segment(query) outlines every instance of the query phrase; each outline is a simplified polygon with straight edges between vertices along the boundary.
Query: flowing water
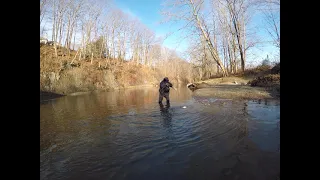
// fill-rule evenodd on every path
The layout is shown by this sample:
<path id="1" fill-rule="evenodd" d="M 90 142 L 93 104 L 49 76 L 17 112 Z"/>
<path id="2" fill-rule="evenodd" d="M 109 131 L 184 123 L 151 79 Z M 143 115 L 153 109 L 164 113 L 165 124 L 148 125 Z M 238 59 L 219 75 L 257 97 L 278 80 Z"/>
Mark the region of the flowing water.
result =
<path id="1" fill-rule="evenodd" d="M 76 96 L 67 96 L 40 103 L 40 179 L 179 179 L 276 179 L 280 174 L 280 102 L 271 100 L 251 101 L 239 101 L 210 98 L 196 97 L 186 88 L 179 88 L 170 92 L 171 104 L 167 106 L 164 99 L 163 107 L 157 103 L 158 91 L 155 87 L 145 89 L 133 89 L 110 92 L 100 92 L 84 94 Z"/>

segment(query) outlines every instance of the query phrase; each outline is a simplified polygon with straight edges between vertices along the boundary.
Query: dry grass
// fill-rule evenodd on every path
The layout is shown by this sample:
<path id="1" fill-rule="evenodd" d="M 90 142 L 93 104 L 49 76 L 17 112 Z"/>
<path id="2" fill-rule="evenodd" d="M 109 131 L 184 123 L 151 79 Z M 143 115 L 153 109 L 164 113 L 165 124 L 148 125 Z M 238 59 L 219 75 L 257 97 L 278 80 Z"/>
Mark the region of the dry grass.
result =
<path id="1" fill-rule="evenodd" d="M 122 64 L 122 65 L 115 69 L 115 76 L 118 82 L 121 82 L 121 86 L 124 87 L 142 85 L 150 85 L 158 82 L 158 81 L 155 77 L 156 73 L 153 71 L 148 67 L 141 65 L 137 65 L 136 63 L 126 62 Z"/>
<path id="2" fill-rule="evenodd" d="M 269 74 L 267 75 L 261 76 L 254 78 L 252 81 L 248 82 L 252 85 L 250 86 L 268 87 L 272 87 L 276 85 L 280 85 L 280 74 Z"/>
<path id="3" fill-rule="evenodd" d="M 45 45 L 40 47 L 40 90 L 64 94 L 68 94 L 76 92 L 83 92 L 99 90 L 106 90 L 131 87 L 134 86 L 157 85 L 163 76 L 159 72 L 143 65 L 130 62 L 111 59 L 106 59 L 94 58 L 92 62 L 88 59 L 79 61 L 78 56 L 74 59 L 76 52 L 72 50 L 70 56 L 65 48 L 58 48 L 58 59 L 54 55 L 54 47 Z M 74 58 L 73 64 L 70 63 Z"/>
<path id="4" fill-rule="evenodd" d="M 244 77 L 250 77 L 254 76 L 252 77 L 262 76 L 268 74 L 272 73 L 271 72 L 271 69 L 272 67 L 268 65 L 259 65 L 261 66 L 257 66 L 257 67 L 245 70 L 245 72 L 243 74 Z"/>

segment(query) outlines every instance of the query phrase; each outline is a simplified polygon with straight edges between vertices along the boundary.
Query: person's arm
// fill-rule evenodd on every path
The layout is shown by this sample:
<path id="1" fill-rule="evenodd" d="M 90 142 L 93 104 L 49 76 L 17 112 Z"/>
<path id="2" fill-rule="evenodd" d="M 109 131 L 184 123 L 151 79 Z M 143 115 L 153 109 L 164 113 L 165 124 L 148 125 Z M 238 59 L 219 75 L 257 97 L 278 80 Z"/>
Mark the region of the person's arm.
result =
<path id="1" fill-rule="evenodd" d="M 169 83 L 169 87 L 173 87 L 172 83 L 171 82 L 167 82 Z"/>

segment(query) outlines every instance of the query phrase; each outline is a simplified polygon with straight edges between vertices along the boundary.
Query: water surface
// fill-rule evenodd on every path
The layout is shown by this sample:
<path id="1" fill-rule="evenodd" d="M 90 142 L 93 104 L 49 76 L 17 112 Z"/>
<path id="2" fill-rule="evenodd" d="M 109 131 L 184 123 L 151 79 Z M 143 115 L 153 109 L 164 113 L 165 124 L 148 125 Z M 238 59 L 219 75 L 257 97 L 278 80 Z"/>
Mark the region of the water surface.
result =
<path id="1" fill-rule="evenodd" d="M 157 104 L 158 91 L 155 87 L 147 89 L 134 89 L 111 92 L 104 92 L 90 93 L 77 96 L 67 96 L 40 103 L 40 179 L 180 179 L 276 179 L 280 171 L 279 163 L 280 141 L 280 102 L 268 100 L 254 101 L 244 101 L 224 100 L 212 98 L 195 97 L 188 88 L 180 88 L 176 91 L 170 90 L 171 105 L 167 106 L 164 99 L 164 106 Z"/>

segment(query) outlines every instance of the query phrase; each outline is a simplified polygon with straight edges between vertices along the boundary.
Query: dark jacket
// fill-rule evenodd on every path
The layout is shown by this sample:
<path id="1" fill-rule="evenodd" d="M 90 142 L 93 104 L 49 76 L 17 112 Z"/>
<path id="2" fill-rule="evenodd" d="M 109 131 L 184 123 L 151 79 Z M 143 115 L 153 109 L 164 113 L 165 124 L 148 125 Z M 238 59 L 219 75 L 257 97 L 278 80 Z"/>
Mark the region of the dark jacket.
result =
<path id="1" fill-rule="evenodd" d="M 172 83 L 171 83 L 168 81 L 164 79 L 164 80 L 160 82 L 160 85 L 159 92 L 163 94 L 164 93 L 169 93 L 170 89 L 171 86 L 172 88 Z"/>

